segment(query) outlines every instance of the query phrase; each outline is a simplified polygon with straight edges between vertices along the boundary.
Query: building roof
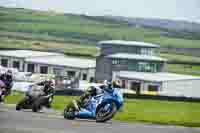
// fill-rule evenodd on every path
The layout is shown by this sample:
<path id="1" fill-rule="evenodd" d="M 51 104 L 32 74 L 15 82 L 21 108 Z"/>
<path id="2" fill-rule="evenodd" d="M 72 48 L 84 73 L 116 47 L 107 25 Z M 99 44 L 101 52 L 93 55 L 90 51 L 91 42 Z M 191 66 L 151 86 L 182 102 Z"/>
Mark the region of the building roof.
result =
<path id="1" fill-rule="evenodd" d="M 99 45 L 100 45 L 100 46 L 105 44 L 106 46 L 106 44 L 121 45 L 133 46 L 142 47 L 159 48 L 158 47 L 160 46 L 155 44 L 143 42 L 131 41 L 117 40 L 108 40 L 106 41 L 101 41 L 97 44 Z"/>
<path id="2" fill-rule="evenodd" d="M 54 55 L 54 56 L 58 55 L 62 55 L 64 54 L 49 52 L 34 51 L 30 50 L 1 50 L 0 52 L 0 56 L 12 57 L 23 58 L 35 57 L 46 56 L 50 56 Z"/>
<path id="3" fill-rule="evenodd" d="M 169 81 L 186 80 L 198 80 L 196 79 L 200 80 L 200 77 L 196 76 L 185 75 L 172 73 L 162 72 L 155 73 L 141 72 L 136 72 L 124 71 L 120 71 L 117 75 L 118 77 L 127 79 L 131 79 L 145 81 L 162 82 Z"/>
<path id="4" fill-rule="evenodd" d="M 136 54 L 122 53 L 117 53 L 115 54 L 110 55 L 106 56 L 109 58 L 118 59 L 124 59 L 139 60 L 154 61 L 168 61 L 165 59 L 160 57 L 148 55 L 142 55 Z"/>
<path id="5" fill-rule="evenodd" d="M 40 57 L 28 58 L 24 61 L 35 63 L 42 64 L 51 65 L 62 66 L 76 68 L 82 68 L 80 69 L 89 68 L 95 68 L 96 66 L 96 62 L 95 60 L 91 60 L 85 59 L 75 58 L 64 56 L 48 56 L 44 57 Z"/>

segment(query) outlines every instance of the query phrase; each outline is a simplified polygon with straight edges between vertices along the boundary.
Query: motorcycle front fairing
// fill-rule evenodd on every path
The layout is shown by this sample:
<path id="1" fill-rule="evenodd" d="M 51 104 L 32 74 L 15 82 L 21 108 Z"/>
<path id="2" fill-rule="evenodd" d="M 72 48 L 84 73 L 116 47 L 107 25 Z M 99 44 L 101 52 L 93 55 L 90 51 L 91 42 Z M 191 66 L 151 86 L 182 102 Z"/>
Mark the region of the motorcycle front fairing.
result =
<path id="1" fill-rule="evenodd" d="M 123 96 L 118 88 L 113 88 L 112 92 L 105 91 L 104 94 L 104 96 L 101 102 L 101 104 L 111 102 L 109 103 L 114 102 L 117 107 L 118 111 L 123 105 L 123 100 L 124 102 L 123 97 Z"/>

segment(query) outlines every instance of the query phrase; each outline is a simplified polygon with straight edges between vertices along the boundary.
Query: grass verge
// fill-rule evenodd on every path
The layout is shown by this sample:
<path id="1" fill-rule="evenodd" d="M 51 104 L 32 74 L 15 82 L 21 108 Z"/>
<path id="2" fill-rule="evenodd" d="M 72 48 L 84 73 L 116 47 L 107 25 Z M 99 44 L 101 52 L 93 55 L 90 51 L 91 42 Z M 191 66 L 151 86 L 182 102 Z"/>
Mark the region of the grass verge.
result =
<path id="1" fill-rule="evenodd" d="M 183 74 L 196 76 L 200 76 L 200 67 L 199 65 L 195 65 L 181 64 L 167 64 L 167 68 L 166 66 L 168 72 L 176 73 L 179 74 Z"/>
<path id="2" fill-rule="evenodd" d="M 160 56 L 167 59 L 169 61 L 176 62 L 180 62 L 195 63 L 200 63 L 200 58 L 198 57 L 185 55 L 179 54 L 175 54 L 169 53 L 171 54 L 167 53 L 161 53 L 157 56 Z"/>

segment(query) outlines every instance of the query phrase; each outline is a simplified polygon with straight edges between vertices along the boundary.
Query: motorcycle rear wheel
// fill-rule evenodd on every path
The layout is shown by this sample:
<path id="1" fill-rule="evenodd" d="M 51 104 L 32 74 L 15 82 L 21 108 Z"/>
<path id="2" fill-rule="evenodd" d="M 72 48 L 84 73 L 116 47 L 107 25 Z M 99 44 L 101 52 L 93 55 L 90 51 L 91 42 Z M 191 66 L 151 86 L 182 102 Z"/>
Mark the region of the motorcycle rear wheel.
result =
<path id="1" fill-rule="evenodd" d="M 18 111 L 22 109 L 25 109 L 26 103 L 28 99 L 27 97 L 23 98 L 16 106 L 16 110 Z"/>
<path id="2" fill-rule="evenodd" d="M 72 103 L 68 105 L 64 110 L 64 118 L 66 119 L 70 119 L 71 120 L 75 119 L 75 110 L 76 110 Z"/>

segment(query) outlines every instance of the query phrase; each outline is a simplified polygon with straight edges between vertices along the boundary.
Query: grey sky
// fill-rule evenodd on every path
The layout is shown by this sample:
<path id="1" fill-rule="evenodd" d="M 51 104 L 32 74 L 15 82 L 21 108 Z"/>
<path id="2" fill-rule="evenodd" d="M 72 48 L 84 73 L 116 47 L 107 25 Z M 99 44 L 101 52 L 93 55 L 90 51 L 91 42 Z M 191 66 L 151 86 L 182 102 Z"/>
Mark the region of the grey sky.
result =
<path id="1" fill-rule="evenodd" d="M 60 12 L 72 13 L 76 13 L 92 15 L 109 15 L 122 16 L 137 17 L 160 18 L 172 19 L 179 20 L 183 20 L 200 22 L 200 0 L 0 0 L 0 6 L 20 7 L 33 9 L 46 10 L 54 10 Z"/>

